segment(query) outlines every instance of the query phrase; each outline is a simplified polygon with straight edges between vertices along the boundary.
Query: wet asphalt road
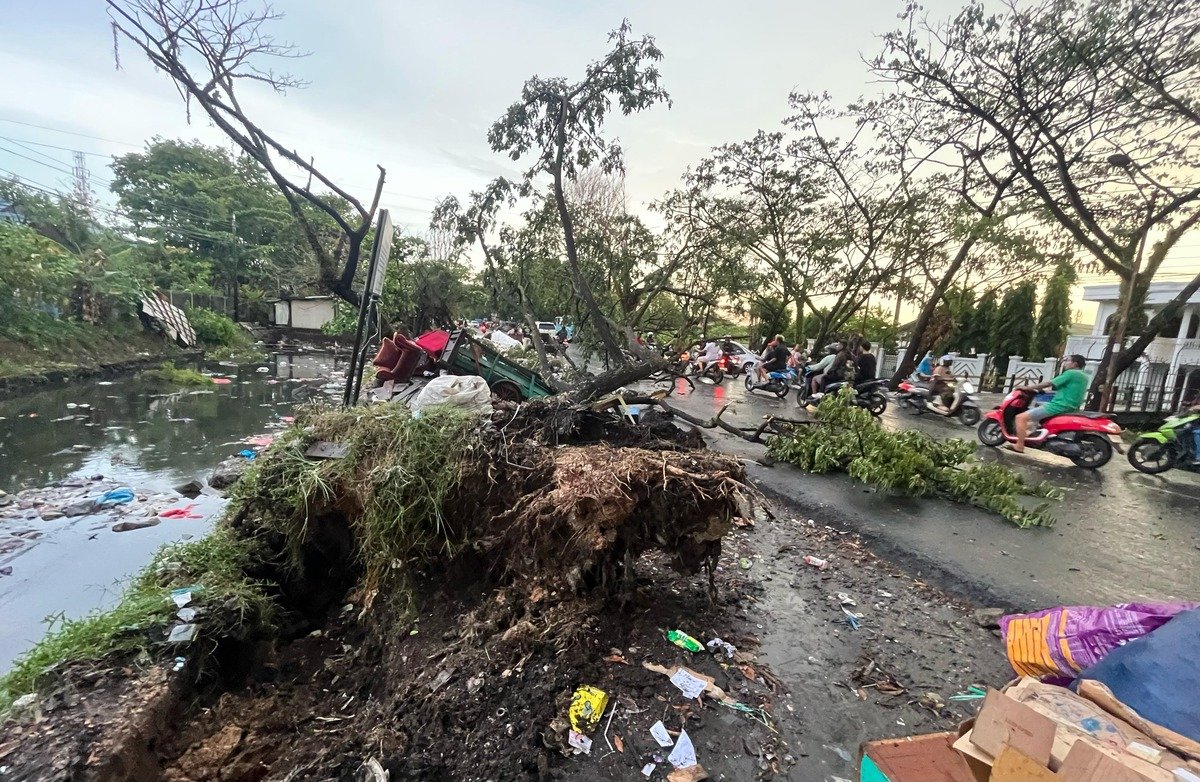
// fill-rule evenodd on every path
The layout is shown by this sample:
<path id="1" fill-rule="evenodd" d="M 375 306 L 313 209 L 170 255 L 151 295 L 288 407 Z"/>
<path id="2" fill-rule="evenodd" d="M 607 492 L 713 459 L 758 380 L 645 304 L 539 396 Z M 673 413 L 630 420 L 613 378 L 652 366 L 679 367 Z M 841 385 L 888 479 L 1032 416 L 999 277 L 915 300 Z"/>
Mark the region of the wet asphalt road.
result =
<path id="1" fill-rule="evenodd" d="M 718 430 L 705 430 L 711 446 L 747 456 L 749 477 L 777 498 L 789 501 L 826 523 L 845 525 L 865 534 L 879 553 L 914 566 L 936 583 L 973 598 L 1016 608 L 1083 603 L 1107 604 L 1142 599 L 1200 599 L 1200 475 L 1175 471 L 1156 477 L 1135 472 L 1120 454 L 1098 472 L 1078 469 L 1064 459 L 1041 453 L 1014 454 L 979 446 L 978 458 L 999 461 L 1033 480 L 1046 480 L 1064 489 L 1065 497 L 1051 506 L 1057 522 L 1053 528 L 1019 529 L 1002 519 L 972 507 L 936 500 L 916 499 L 877 492 L 842 475 L 811 475 L 782 464 L 768 469 L 754 462 L 765 449 Z M 745 391 L 740 379 L 715 386 L 698 384 L 696 390 L 672 393 L 670 403 L 689 413 L 706 417 L 730 403 L 723 420 L 754 427 L 765 414 L 802 417 L 792 395 L 784 400 Z M 890 407 L 883 417 L 885 427 L 921 429 L 937 437 L 976 440 L 975 431 L 956 422 Z"/>

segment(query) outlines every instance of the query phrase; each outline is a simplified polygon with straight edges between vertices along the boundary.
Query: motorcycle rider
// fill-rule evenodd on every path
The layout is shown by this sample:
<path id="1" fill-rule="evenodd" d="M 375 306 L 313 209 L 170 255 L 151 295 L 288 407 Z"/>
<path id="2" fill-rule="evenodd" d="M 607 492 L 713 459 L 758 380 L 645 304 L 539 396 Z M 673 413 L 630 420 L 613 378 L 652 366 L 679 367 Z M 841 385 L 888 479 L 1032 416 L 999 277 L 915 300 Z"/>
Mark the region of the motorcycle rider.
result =
<path id="1" fill-rule="evenodd" d="M 1192 455 L 1191 466 L 1196 467 L 1200 467 L 1200 423 L 1193 423 L 1191 432 L 1193 440 L 1193 451 Z M 1200 414 L 1200 401 L 1199 400 L 1186 409 L 1189 413 Z"/>
<path id="2" fill-rule="evenodd" d="M 931 372 L 928 392 L 929 406 L 939 413 L 948 414 L 949 410 L 943 399 L 950 391 L 953 381 L 953 375 L 951 367 L 953 362 L 953 355 L 946 354 L 941 357 L 938 366 Z"/>
<path id="3" fill-rule="evenodd" d="M 786 368 L 789 356 L 789 352 L 783 335 L 777 334 L 769 343 L 763 355 L 763 359 L 756 368 L 758 383 L 764 383 L 768 380 L 768 372 L 781 371 Z"/>
<path id="4" fill-rule="evenodd" d="M 916 368 L 912 377 L 918 381 L 929 381 L 933 372 L 933 353 L 930 349 L 924 356 Z"/>
<path id="5" fill-rule="evenodd" d="M 825 348 L 827 354 L 814 366 L 810 388 L 812 395 L 820 392 L 824 387 L 827 375 L 832 375 L 835 362 L 846 353 L 847 345 L 844 339 L 837 342 L 829 344 Z M 844 359 L 842 365 L 844 369 Z"/>
<path id="6" fill-rule="evenodd" d="M 859 346 L 859 354 L 855 359 L 855 371 L 854 384 L 856 388 L 862 384 L 876 379 L 876 357 L 870 352 L 872 347 L 871 343 L 864 339 Z"/>
<path id="7" fill-rule="evenodd" d="M 794 370 L 798 373 L 802 371 L 807 364 L 809 356 L 805 346 L 798 341 L 793 347 L 789 356 L 788 363 L 788 367 Z"/>
<path id="8" fill-rule="evenodd" d="M 1052 389 L 1056 392 L 1051 401 L 1043 405 L 1032 407 L 1017 415 L 1014 422 L 1016 439 L 1015 444 L 1009 444 L 1009 449 L 1022 454 L 1027 436 L 1032 433 L 1033 425 L 1039 423 L 1052 416 L 1073 412 L 1081 408 L 1085 398 L 1089 379 L 1082 369 L 1086 364 L 1085 356 L 1074 354 L 1064 359 L 1064 369 L 1059 375 L 1046 382 L 1026 387 L 1033 391 Z"/>
<path id="9" fill-rule="evenodd" d="M 709 339 L 704 346 L 704 352 L 696 359 L 699 373 L 703 373 L 708 363 L 719 360 L 722 354 L 721 349 L 714 340 Z"/>

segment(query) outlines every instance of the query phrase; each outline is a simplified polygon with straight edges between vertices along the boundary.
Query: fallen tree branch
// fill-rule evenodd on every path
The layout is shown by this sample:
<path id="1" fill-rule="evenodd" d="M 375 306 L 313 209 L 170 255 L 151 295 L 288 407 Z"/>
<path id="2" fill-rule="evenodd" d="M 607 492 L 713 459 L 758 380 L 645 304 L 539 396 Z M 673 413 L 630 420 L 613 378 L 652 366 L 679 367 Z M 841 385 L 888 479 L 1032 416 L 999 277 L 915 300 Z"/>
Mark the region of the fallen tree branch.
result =
<path id="1" fill-rule="evenodd" d="M 582 382 L 573 389 L 566 392 L 567 397 L 575 402 L 586 402 L 647 377 L 665 367 L 666 363 L 664 359 L 623 365 Z"/>
<path id="2" fill-rule="evenodd" d="M 669 413 L 693 425 L 708 429 L 719 428 L 752 442 L 762 442 L 757 438 L 757 434 L 751 435 L 746 434 L 751 430 L 740 428 L 721 419 L 730 404 L 724 405 L 715 415 L 708 419 L 703 419 L 683 412 L 665 403 L 665 401 L 659 400 L 658 404 Z"/>

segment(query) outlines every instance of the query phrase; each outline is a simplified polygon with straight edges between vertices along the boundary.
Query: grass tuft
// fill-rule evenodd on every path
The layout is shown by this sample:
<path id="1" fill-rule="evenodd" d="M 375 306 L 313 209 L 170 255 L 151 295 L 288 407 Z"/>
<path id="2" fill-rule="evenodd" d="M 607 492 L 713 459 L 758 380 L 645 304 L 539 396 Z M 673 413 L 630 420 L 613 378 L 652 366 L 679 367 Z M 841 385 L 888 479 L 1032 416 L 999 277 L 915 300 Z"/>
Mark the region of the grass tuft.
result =
<path id="1" fill-rule="evenodd" d="M 354 527 L 367 590 L 376 589 L 415 562 L 423 562 L 439 554 L 452 554 L 461 541 L 443 513 L 447 499 L 461 487 L 464 454 L 475 442 L 478 417 L 449 407 L 426 409 L 420 418 L 413 418 L 405 406 L 384 404 L 346 410 L 313 410 L 298 413 L 298 425 L 276 441 L 267 454 L 241 479 L 232 492 L 237 513 L 285 537 L 292 567 L 298 568 L 313 515 L 336 510 Z M 313 460 L 303 456 L 309 444 L 320 439 L 346 444 L 349 453 L 341 459 Z"/>
<path id="2" fill-rule="evenodd" d="M 138 378 L 153 383 L 186 386 L 194 386 L 211 385 L 211 379 L 197 371 L 185 368 L 180 368 L 169 362 L 163 362 L 161 366 L 155 369 L 145 370 L 138 374 Z"/>
<path id="3" fill-rule="evenodd" d="M 56 618 L 45 638 L 23 655 L 0 681 L 0 713 L 7 711 L 15 699 L 43 688 L 53 679 L 53 673 L 69 662 L 97 661 L 116 655 L 136 656 L 140 652 L 152 652 L 165 646 L 164 627 L 178 608 L 170 599 L 172 589 L 196 586 L 190 606 L 199 609 L 200 634 L 215 637 L 241 637 L 270 625 L 275 613 L 275 604 L 264 585 L 246 578 L 245 571 L 259 556 L 256 543 L 238 537 L 228 526 L 220 525 L 203 540 L 165 546 L 133 580 L 115 608 L 77 619 Z"/>

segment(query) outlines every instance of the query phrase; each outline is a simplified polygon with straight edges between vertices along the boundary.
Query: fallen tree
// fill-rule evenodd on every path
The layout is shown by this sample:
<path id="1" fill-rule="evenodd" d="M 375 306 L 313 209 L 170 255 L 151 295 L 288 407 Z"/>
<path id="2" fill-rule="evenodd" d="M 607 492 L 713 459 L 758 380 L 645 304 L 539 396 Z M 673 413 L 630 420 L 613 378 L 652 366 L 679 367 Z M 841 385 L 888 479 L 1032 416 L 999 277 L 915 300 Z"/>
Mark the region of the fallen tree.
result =
<path id="1" fill-rule="evenodd" d="M 497 405 L 488 426 L 463 413 L 431 407 L 415 420 L 402 405 L 380 404 L 346 410 L 307 409 L 234 487 L 229 510 L 211 538 L 165 550 L 116 609 L 74 624 L 43 642 L 0 682 L 0 705 L 16 715 L 0 728 L 0 762 L 36 779 L 86 774 L 97 779 L 260 779 L 263 774 L 357 778 L 370 757 L 394 779 L 463 778 L 544 778 L 563 737 L 542 733 L 563 710 L 561 701 L 616 639 L 629 618 L 618 608 L 635 589 L 635 573 L 649 567 L 709 573 L 709 591 L 723 537 L 739 514 L 744 475 L 738 460 L 698 448 L 696 438 L 661 419 L 635 424 L 621 416 L 558 399 Z M 446 746 L 469 746 L 478 734 L 504 738 L 503 752 L 447 753 Z M 323 459 L 306 455 L 314 442 L 344 445 L 344 457 Z M 189 641 L 164 644 L 164 634 L 191 625 Z M 188 618 L 177 615 L 179 589 L 187 592 Z M 519 705 L 520 720 L 505 719 Z"/>

